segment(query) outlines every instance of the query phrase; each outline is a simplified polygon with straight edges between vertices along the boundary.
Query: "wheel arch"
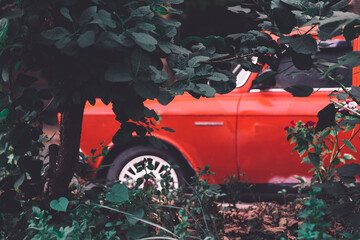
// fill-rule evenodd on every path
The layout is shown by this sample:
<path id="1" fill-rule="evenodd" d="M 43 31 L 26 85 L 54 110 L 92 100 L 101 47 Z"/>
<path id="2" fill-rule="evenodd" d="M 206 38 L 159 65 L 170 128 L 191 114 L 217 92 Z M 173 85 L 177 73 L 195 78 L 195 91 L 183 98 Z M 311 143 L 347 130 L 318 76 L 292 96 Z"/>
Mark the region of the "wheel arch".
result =
<path id="1" fill-rule="evenodd" d="M 134 137 L 129 143 L 122 145 L 112 145 L 109 150 L 108 154 L 103 158 L 100 164 L 100 169 L 97 173 L 96 178 L 101 179 L 105 179 L 110 166 L 117 155 L 118 155 L 125 150 L 133 147 L 140 146 L 151 146 L 147 138 Z M 195 170 L 194 170 L 196 166 L 193 166 L 188 159 L 179 149 L 169 142 L 162 139 L 158 139 L 166 146 L 168 151 L 175 155 L 180 162 L 182 168 L 183 167 L 186 174 L 185 179 L 190 182 L 190 178 L 196 174 Z"/>

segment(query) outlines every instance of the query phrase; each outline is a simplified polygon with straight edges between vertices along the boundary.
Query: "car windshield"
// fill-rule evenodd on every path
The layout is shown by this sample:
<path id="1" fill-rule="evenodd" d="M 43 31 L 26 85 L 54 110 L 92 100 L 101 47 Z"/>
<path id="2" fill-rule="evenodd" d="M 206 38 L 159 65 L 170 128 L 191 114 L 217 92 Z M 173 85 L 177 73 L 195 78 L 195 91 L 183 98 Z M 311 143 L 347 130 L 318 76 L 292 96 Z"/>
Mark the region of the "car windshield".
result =
<path id="1" fill-rule="evenodd" d="M 312 68 L 307 71 L 297 69 L 293 64 L 290 57 L 284 57 L 280 60 L 280 64 L 277 72 L 280 72 L 275 76 L 275 80 L 266 86 L 263 84 L 256 84 L 252 86 L 252 89 L 262 89 L 275 88 L 280 89 L 284 88 L 289 87 L 296 84 L 301 84 L 310 86 L 314 88 L 334 88 L 339 86 L 335 82 L 329 79 L 325 78 L 321 78 L 322 76 L 320 72 Z M 328 47 L 320 48 L 318 53 L 315 55 L 319 63 L 337 63 L 337 59 L 347 53 L 352 51 L 352 46 L 341 41 L 341 42 L 332 47 L 331 45 Z M 347 87 L 351 87 L 352 83 L 352 69 L 344 67 L 344 68 L 339 69 L 332 73 L 332 76 L 335 77 L 339 75 L 343 76 L 341 83 Z M 324 66 L 323 69 L 327 69 Z M 263 73 L 269 69 L 266 69 Z"/>

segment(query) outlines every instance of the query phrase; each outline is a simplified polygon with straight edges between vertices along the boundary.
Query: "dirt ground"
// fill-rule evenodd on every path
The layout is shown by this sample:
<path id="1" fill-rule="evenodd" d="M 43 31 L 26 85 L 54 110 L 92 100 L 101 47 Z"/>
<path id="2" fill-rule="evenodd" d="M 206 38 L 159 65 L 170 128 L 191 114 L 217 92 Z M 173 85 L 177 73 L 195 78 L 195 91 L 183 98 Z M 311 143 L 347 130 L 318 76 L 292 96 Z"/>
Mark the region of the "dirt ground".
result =
<path id="1" fill-rule="evenodd" d="M 263 239 L 296 239 L 296 231 L 301 223 L 296 219 L 296 215 L 301 208 L 301 204 L 293 203 L 287 204 L 283 204 L 263 202 L 257 202 L 259 203 L 247 204 L 239 204 L 234 208 L 224 208 L 220 211 L 224 218 L 223 224 L 224 240 L 250 240 L 254 239 L 258 240 Z"/>
<path id="2" fill-rule="evenodd" d="M 220 214 L 223 218 L 220 222 L 224 225 L 219 227 L 222 231 L 224 236 L 224 240 L 248 240 L 275 239 L 279 239 L 283 238 L 288 239 L 296 239 L 296 231 L 300 223 L 295 217 L 302 205 L 293 203 L 287 204 L 282 204 L 266 202 L 257 202 L 255 203 L 239 203 L 235 206 L 231 206 L 228 204 L 219 204 Z M 44 125 L 44 134 L 52 139 L 47 143 L 43 152 L 47 153 L 47 147 L 51 144 L 59 144 L 60 140 L 58 128 L 58 125 Z"/>

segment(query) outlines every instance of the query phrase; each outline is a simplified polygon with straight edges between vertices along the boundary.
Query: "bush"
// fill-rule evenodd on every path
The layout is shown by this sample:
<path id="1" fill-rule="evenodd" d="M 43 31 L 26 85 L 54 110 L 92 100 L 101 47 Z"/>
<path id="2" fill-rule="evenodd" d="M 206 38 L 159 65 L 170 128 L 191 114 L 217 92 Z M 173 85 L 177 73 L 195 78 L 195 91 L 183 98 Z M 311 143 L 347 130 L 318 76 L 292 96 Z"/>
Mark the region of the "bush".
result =
<path id="1" fill-rule="evenodd" d="M 214 239 L 219 239 L 219 233 L 217 228 L 218 214 L 219 210 L 214 200 L 221 196 L 219 186 L 208 184 L 209 175 L 213 174 L 208 167 L 199 171 L 199 175 L 194 177 L 192 185 L 183 186 L 179 189 L 171 191 L 168 184 L 169 171 L 163 175 L 163 180 L 158 184 L 162 186 L 161 190 L 154 184 L 148 184 L 151 173 L 138 180 L 136 186 L 130 189 L 118 182 L 111 186 L 74 186 L 86 181 L 75 181 L 72 186 L 73 192 L 68 198 L 62 197 L 50 202 L 51 211 L 42 210 L 39 201 L 35 201 L 19 206 L 17 213 L 1 213 L 1 230 L 3 238 L 14 239 L 137 239 L 156 236 L 165 239 L 184 239 L 191 237 L 203 239 L 207 237 Z M 145 166 L 152 168 L 148 164 L 138 164 L 138 171 Z"/>

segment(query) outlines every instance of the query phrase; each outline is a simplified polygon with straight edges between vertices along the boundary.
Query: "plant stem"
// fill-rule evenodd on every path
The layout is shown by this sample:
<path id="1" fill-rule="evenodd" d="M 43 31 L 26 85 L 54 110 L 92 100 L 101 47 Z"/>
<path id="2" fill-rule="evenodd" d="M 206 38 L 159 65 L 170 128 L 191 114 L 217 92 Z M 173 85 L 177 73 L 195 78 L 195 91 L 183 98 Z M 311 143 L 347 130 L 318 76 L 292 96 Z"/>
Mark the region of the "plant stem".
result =
<path id="1" fill-rule="evenodd" d="M 198 221 L 186 208 L 182 207 L 173 206 L 165 205 L 154 204 L 150 204 L 150 206 L 153 206 L 166 208 L 170 208 L 182 210 L 185 210 L 194 221 L 200 228 L 204 233 L 206 232 L 202 227 L 200 223 Z"/>
<path id="2" fill-rule="evenodd" d="M 345 109 L 354 114 L 358 116 L 360 116 L 360 114 L 357 112 L 353 110 L 352 109 L 345 106 L 332 99 L 330 99 L 330 101 L 344 109 Z"/>
<path id="3" fill-rule="evenodd" d="M 235 60 L 240 58 L 244 58 L 249 56 L 253 56 L 253 55 L 257 54 L 257 52 L 253 52 L 255 53 L 252 53 L 240 56 L 236 56 L 229 58 L 218 60 L 204 61 L 204 63 L 218 63 L 230 61 Z"/>
<path id="4" fill-rule="evenodd" d="M 336 136 L 335 141 L 332 152 L 330 160 L 330 166 L 331 166 L 333 161 L 335 158 L 334 154 L 336 150 L 337 144 L 338 146 L 338 140 Z"/>
<path id="5" fill-rule="evenodd" d="M 350 141 L 360 132 L 360 128 L 350 137 L 349 141 Z M 338 150 L 335 155 L 335 157 L 339 154 L 342 149 L 347 145 L 343 144 Z"/>
<path id="6" fill-rule="evenodd" d="M 350 97 L 358 104 L 360 104 L 360 101 L 356 99 L 346 87 L 341 83 L 333 77 L 331 75 L 327 74 L 326 77 L 331 80 L 333 81 L 348 94 L 349 94 Z M 315 67 L 313 68 L 322 74 L 323 74 L 326 72 L 319 67 Z"/>

